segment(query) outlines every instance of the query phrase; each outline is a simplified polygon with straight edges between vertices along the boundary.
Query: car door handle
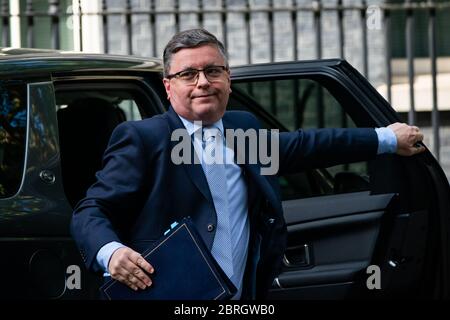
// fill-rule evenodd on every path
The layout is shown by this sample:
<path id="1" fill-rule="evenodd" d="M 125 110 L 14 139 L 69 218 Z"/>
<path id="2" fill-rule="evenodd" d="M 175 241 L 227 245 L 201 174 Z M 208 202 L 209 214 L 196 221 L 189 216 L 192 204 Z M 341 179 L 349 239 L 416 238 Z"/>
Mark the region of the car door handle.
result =
<path id="1" fill-rule="evenodd" d="M 283 258 L 283 263 L 285 267 L 292 268 L 304 268 L 310 266 L 312 262 L 311 255 L 312 251 L 310 245 L 306 244 L 301 245 L 292 247 L 288 247 L 285 251 Z"/>

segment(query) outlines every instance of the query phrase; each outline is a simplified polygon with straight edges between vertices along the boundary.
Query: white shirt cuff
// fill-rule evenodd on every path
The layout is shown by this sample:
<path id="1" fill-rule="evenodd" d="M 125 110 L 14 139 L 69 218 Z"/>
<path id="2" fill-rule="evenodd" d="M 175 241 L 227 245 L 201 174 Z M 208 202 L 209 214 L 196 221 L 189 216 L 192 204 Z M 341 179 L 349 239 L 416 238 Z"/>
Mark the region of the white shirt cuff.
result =
<path id="1" fill-rule="evenodd" d="M 385 127 L 383 128 L 375 128 L 378 138 L 378 147 L 377 154 L 390 153 L 396 153 L 397 149 L 397 139 L 395 134 L 393 130 L 389 128 Z"/>

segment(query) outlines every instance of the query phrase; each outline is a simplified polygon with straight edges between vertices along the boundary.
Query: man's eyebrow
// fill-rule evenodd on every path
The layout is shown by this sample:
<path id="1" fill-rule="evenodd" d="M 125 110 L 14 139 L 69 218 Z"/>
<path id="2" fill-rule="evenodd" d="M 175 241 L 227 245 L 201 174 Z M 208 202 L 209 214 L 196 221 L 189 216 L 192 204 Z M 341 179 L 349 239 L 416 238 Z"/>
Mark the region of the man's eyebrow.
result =
<path id="1" fill-rule="evenodd" d="M 181 71 L 189 70 L 193 69 L 197 69 L 191 66 L 186 66 L 182 68 Z"/>
<path id="2" fill-rule="evenodd" d="M 215 66 L 219 66 L 220 64 L 213 63 L 209 63 L 200 68 L 198 68 L 191 66 L 182 66 L 184 67 L 180 70 L 182 71 L 196 69 L 203 69 L 209 67 Z"/>

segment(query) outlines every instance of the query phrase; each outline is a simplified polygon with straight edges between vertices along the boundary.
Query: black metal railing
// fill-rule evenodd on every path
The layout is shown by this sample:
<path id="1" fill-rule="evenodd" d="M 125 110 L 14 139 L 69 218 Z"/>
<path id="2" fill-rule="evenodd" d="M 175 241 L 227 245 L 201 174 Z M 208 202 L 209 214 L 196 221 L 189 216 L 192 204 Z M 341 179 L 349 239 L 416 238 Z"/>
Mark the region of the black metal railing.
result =
<path id="1" fill-rule="evenodd" d="M 78 48 L 83 49 L 83 34 L 90 31 L 83 28 L 83 17 L 97 16 L 102 26 L 103 50 L 106 54 L 111 52 L 111 39 L 119 35 L 112 33 L 108 24 L 110 19 L 115 16 L 122 17 L 125 25 L 122 29 L 126 39 L 126 54 L 138 54 L 133 46 L 133 17 L 148 17 L 150 51 L 145 55 L 160 56 L 158 45 L 163 34 L 158 31 L 158 17 L 165 15 L 173 17 L 175 22 L 175 31 L 180 30 L 182 15 L 195 15 L 197 26 L 204 27 L 206 14 L 218 14 L 222 40 L 226 48 L 230 47 L 229 14 L 242 14 L 245 26 L 241 32 L 245 33 L 245 52 L 241 55 L 246 58 L 246 63 L 254 63 L 252 51 L 256 49 L 252 39 L 252 15 L 264 13 L 267 17 L 269 46 L 268 61 L 276 61 L 275 49 L 276 45 L 274 15 L 281 12 L 288 13 L 292 30 L 291 41 L 291 60 L 302 59 L 298 41 L 301 30 L 298 29 L 299 13 L 309 12 L 313 18 L 314 43 L 315 57 L 319 59 L 323 57 L 323 14 L 330 11 L 336 14 L 338 55 L 342 58 L 346 58 L 346 33 L 344 29 L 345 16 L 347 12 L 359 12 L 359 23 L 353 27 L 360 30 L 362 42 L 360 53 L 362 62 L 361 71 L 366 77 L 370 77 L 369 44 L 367 23 L 368 9 L 373 8 L 366 0 L 361 0 L 358 4 L 344 5 L 342 0 L 337 0 L 332 4 L 318 0 L 308 2 L 296 0 L 291 0 L 289 5 L 280 6 L 276 1 L 267 0 L 264 6 L 255 6 L 248 0 L 242 0 L 240 6 L 232 5 L 226 0 L 221 0 L 212 8 L 208 1 L 197 0 L 196 5 L 188 8 L 180 8 L 180 0 L 172 0 L 171 8 L 159 8 L 155 0 L 148 0 L 145 8 L 134 8 L 132 0 L 126 0 L 121 8 L 111 8 L 107 0 L 99 1 L 99 11 L 90 11 L 83 9 L 81 1 L 77 2 L 77 14 L 69 13 L 62 5 L 63 1 L 48 0 L 47 10 L 35 10 L 36 1 L 28 0 L 18 15 L 26 38 L 21 44 L 26 47 L 36 47 L 36 19 L 45 17 L 50 20 L 48 34 L 51 48 L 61 49 L 61 21 L 69 17 L 78 21 L 81 27 L 78 31 L 80 42 Z M 381 3 L 375 7 L 381 11 L 385 48 L 384 53 L 385 67 L 386 99 L 391 102 L 393 82 L 391 32 L 395 27 L 392 22 L 392 15 L 400 12 L 405 15 L 405 58 L 407 62 L 407 73 L 409 88 L 409 99 L 410 103 L 407 120 L 412 124 L 416 123 L 415 74 L 415 13 L 420 12 L 427 13 L 428 19 L 427 29 L 428 45 L 428 56 L 431 64 L 432 94 L 431 124 L 433 128 L 433 152 L 439 160 L 440 136 L 439 132 L 440 118 L 437 90 L 437 33 L 436 18 L 438 13 L 445 12 L 450 16 L 450 1 L 419 1 L 406 0 L 402 3 Z M 1 44 L 6 47 L 11 45 L 11 18 L 9 1 L 2 0 L 0 9 L 1 25 Z"/>

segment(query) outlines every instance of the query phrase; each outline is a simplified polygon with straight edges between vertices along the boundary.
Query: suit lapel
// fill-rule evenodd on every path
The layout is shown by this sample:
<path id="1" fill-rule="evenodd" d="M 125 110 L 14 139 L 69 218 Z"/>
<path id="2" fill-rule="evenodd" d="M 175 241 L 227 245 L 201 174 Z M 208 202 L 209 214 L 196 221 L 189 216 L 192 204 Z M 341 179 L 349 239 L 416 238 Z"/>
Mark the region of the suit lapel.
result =
<path id="1" fill-rule="evenodd" d="M 248 172 L 248 182 L 249 188 L 256 187 L 251 194 L 249 193 L 250 196 L 253 195 L 253 199 L 249 198 L 249 201 L 253 201 L 255 197 L 257 197 L 262 192 L 264 198 L 267 199 L 273 208 L 279 208 L 279 201 L 277 201 L 276 196 L 267 178 L 259 173 L 261 168 L 259 164 L 244 164 L 243 166 L 245 171 Z"/>
<path id="2" fill-rule="evenodd" d="M 258 161 L 256 164 L 251 164 L 247 161 L 249 157 L 245 157 L 246 160 L 244 164 L 237 164 L 242 168 L 246 178 L 248 188 L 249 206 L 254 202 L 256 198 L 262 192 L 264 197 L 270 202 L 273 208 L 278 208 L 278 202 L 271 186 L 266 177 L 261 175 L 261 167 Z M 224 130 L 229 129 L 238 129 L 238 128 L 234 123 L 233 119 L 230 113 L 226 113 L 222 119 L 224 127 Z M 234 146 L 235 158 L 235 162 L 239 153 L 245 152 L 248 156 L 249 151 L 248 140 L 246 139 L 246 143 L 245 148 L 237 148 L 236 143 Z M 247 130 L 243 128 L 239 128 L 245 130 Z"/>
<path id="3" fill-rule="evenodd" d="M 201 164 L 196 164 L 183 164 L 182 165 L 189 177 L 193 183 L 202 194 L 205 198 L 208 201 L 212 204 L 214 209 L 212 197 L 208 186 L 207 181 L 202 168 Z M 172 132 L 177 129 L 184 129 L 185 127 L 171 106 L 166 114 L 168 118 L 170 127 Z M 191 145 L 191 158 L 193 161 L 193 157 L 196 157 L 196 154 L 192 142 Z M 172 149 L 178 142 L 176 141 L 171 141 Z"/>

